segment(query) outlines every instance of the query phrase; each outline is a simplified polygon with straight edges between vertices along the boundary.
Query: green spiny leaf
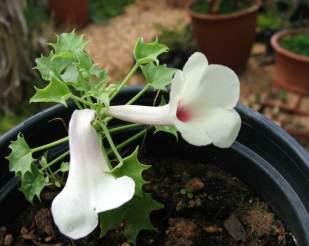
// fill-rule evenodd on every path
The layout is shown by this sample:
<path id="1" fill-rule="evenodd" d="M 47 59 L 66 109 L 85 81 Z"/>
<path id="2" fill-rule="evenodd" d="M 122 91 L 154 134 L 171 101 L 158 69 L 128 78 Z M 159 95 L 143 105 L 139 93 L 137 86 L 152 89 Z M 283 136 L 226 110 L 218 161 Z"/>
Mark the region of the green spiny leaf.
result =
<path id="1" fill-rule="evenodd" d="M 9 167 L 10 171 L 15 172 L 15 175 L 19 176 L 22 178 L 24 177 L 26 173 L 31 172 L 31 166 L 34 161 L 32 154 L 31 149 L 21 134 L 19 134 L 16 140 L 11 142 L 10 146 L 8 147 L 12 150 L 11 151 L 10 155 L 6 157 L 9 161 Z"/>
<path id="2" fill-rule="evenodd" d="M 21 185 L 20 189 L 23 193 L 28 201 L 32 203 L 34 198 L 36 197 L 40 200 L 40 194 L 44 187 L 48 185 L 48 179 L 44 177 L 43 173 L 40 172 L 36 165 L 32 165 L 31 170 L 31 172 L 27 172 L 23 178 L 21 180 Z"/>
<path id="3" fill-rule="evenodd" d="M 41 89 L 36 88 L 36 92 L 34 96 L 30 99 L 30 102 L 54 102 L 63 104 L 67 107 L 66 101 L 71 95 L 71 93 L 67 85 L 58 79 L 54 76 L 52 76 L 51 79 L 50 83 L 45 88 Z"/>
<path id="4" fill-rule="evenodd" d="M 65 173 L 69 171 L 69 166 L 70 168 L 69 163 L 70 162 L 62 162 L 58 170 L 60 172 Z"/>
<path id="5" fill-rule="evenodd" d="M 145 64 L 151 62 L 156 62 L 158 63 L 157 57 L 161 54 L 168 51 L 168 47 L 166 45 L 159 43 L 157 38 L 155 41 L 149 43 L 145 43 L 142 37 L 137 42 L 135 46 L 134 52 L 134 56 L 136 60 L 140 65 Z"/>
<path id="6" fill-rule="evenodd" d="M 143 73 L 147 82 L 154 88 L 158 90 L 166 90 L 166 86 L 170 84 L 174 75 L 176 71 L 176 69 L 166 67 L 166 65 L 161 65 L 157 66 L 152 63 L 150 63 L 146 65 L 141 67 Z"/>
<path id="7" fill-rule="evenodd" d="M 175 126 L 155 126 L 155 129 L 154 134 L 158 133 L 159 132 L 164 132 L 172 135 L 176 137 L 177 141 L 178 139 L 178 135 L 177 130 Z"/>
<path id="8" fill-rule="evenodd" d="M 40 194 L 44 187 L 48 185 L 48 179 L 44 177 L 43 173 L 39 171 L 39 170 L 36 165 L 32 165 L 31 170 L 31 172 L 27 172 L 21 180 L 21 187 L 20 189 L 23 193 L 28 201 L 32 203 L 34 198 L 36 197 L 40 200 Z"/>
<path id="9" fill-rule="evenodd" d="M 75 34 L 74 31 L 70 33 L 64 33 L 57 37 L 57 42 L 53 44 L 50 44 L 54 49 L 56 53 L 69 52 L 73 52 L 77 50 L 84 50 L 87 44 L 87 42 L 82 38 L 84 37 Z"/>
<path id="10" fill-rule="evenodd" d="M 35 60 L 36 64 L 37 64 L 35 68 L 39 71 L 43 79 L 47 81 L 50 81 L 52 73 L 53 74 L 57 75 L 55 76 L 60 76 L 61 74 L 68 65 L 69 63 L 69 61 L 62 59 L 53 59 L 55 53 L 51 52 L 50 53 L 48 56 L 43 56 Z"/>
<path id="11" fill-rule="evenodd" d="M 75 83 L 79 81 L 79 74 L 77 70 L 76 66 L 75 66 L 72 64 L 70 65 L 66 68 L 64 72 L 61 76 L 61 78 L 64 82 L 68 83 L 73 82 L 71 83 Z"/>
<path id="12" fill-rule="evenodd" d="M 153 230 L 155 229 L 152 224 L 150 218 L 150 213 L 155 210 L 162 209 L 163 205 L 152 199 L 151 195 L 144 192 L 142 196 L 134 196 L 132 200 L 120 207 L 116 209 L 105 212 L 99 214 L 99 218 L 101 231 L 101 236 L 104 236 L 109 230 L 116 229 L 121 222 L 125 222 L 125 228 L 124 233 L 127 238 L 131 243 L 135 244 L 138 233 L 142 230 Z"/>
<path id="13" fill-rule="evenodd" d="M 147 182 L 142 177 L 143 172 L 151 167 L 150 165 L 145 165 L 139 162 L 138 157 L 137 159 L 138 149 L 137 147 L 134 152 L 123 160 L 123 163 L 120 164 L 114 168 L 111 172 L 114 176 L 118 177 L 127 176 L 131 177 L 135 182 L 135 194 L 138 196 L 142 196 L 143 194 L 142 186 Z"/>

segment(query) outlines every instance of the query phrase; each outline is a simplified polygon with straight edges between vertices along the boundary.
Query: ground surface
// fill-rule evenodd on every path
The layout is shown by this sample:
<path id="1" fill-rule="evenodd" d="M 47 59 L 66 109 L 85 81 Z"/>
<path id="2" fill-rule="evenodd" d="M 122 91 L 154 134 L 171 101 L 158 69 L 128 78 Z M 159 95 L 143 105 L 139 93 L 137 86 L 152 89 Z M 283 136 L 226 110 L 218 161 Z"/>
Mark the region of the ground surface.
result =
<path id="1" fill-rule="evenodd" d="M 251 190 L 237 178 L 230 175 L 218 168 L 201 162 L 176 159 L 172 157 L 147 157 L 142 161 L 154 166 L 144 173 L 145 179 L 151 182 L 144 187 L 146 191 L 152 193 L 154 199 L 164 204 L 164 208 L 152 213 L 151 217 L 157 231 L 145 231 L 139 234 L 136 246 L 218 246 L 222 245 L 239 246 L 251 245 L 270 246 L 296 246 L 294 236 L 286 230 L 284 223 L 271 211 L 266 203 L 257 198 Z M 98 229 L 87 237 L 76 241 L 71 240 L 61 235 L 53 223 L 50 211 L 50 200 L 55 196 L 55 192 L 45 191 L 42 196 L 42 204 L 30 207 L 20 216 L 18 221 L 0 228 L 0 245 L 11 246 L 31 245 L 54 246 L 95 246 L 99 245 L 118 246 L 130 246 L 123 235 L 125 224 L 121 224 L 117 229 L 109 232 L 104 238 L 100 239 Z"/>

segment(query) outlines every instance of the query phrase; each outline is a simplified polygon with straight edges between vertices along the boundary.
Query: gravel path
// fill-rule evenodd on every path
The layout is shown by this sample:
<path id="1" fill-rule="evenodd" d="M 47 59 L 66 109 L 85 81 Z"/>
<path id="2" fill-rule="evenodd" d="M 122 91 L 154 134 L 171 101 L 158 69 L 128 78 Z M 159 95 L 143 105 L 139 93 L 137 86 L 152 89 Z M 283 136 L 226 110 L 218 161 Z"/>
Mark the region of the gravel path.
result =
<path id="1" fill-rule="evenodd" d="M 166 0 L 156 0 L 155 5 L 153 0 L 138 0 L 133 4 L 128 6 L 123 15 L 113 18 L 109 23 L 90 25 L 81 31 L 86 37 L 89 40 L 88 51 L 97 64 L 107 69 L 109 75 L 112 80 L 121 80 L 127 73 L 130 68 L 133 64 L 133 58 L 132 53 L 136 41 L 139 37 L 143 37 L 147 41 L 151 41 L 159 34 L 162 27 L 173 27 L 178 28 L 188 23 L 189 19 L 185 10 L 170 7 L 166 4 Z M 141 79 L 136 77 L 132 79 L 132 83 L 139 83 Z"/>

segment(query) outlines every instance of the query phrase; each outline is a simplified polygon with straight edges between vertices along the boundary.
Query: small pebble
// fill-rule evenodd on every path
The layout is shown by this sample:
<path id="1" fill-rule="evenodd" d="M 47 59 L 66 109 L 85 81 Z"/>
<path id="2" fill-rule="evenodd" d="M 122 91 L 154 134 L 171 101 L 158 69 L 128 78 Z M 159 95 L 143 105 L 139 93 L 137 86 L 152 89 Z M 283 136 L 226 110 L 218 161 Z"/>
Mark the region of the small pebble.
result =
<path id="1" fill-rule="evenodd" d="M 22 226 L 20 231 L 20 235 L 21 233 L 22 235 L 28 233 L 29 231 L 26 227 Z"/>
<path id="2" fill-rule="evenodd" d="M 203 228 L 207 233 L 213 234 L 218 233 L 222 233 L 223 229 L 222 228 L 215 225 L 209 225 L 211 226 L 207 226 Z"/>
<path id="3" fill-rule="evenodd" d="M 193 192 L 197 192 L 203 189 L 204 189 L 205 185 L 203 181 L 199 178 L 195 178 L 191 179 L 188 183 L 187 181 L 186 188 L 192 191 Z"/>
<path id="4" fill-rule="evenodd" d="M 9 234 L 5 235 L 4 239 L 3 246 L 9 246 L 13 245 L 14 241 L 14 239 L 12 235 L 13 234 Z"/>
<path id="5" fill-rule="evenodd" d="M 7 233 L 7 229 L 5 227 L 1 227 L 0 230 L 0 245 L 3 245 L 4 241 L 5 234 Z"/>
<path id="6" fill-rule="evenodd" d="M 44 241 L 48 243 L 49 242 L 51 242 L 54 238 L 51 236 L 47 236 L 49 237 L 44 238 Z"/>

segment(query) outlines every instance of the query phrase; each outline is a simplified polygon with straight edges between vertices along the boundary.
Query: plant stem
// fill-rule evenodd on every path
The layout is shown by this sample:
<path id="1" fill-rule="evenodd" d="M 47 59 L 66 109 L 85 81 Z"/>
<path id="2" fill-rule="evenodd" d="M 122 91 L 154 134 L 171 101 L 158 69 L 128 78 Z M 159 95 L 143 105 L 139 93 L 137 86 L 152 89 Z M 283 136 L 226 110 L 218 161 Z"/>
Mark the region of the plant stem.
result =
<path id="1" fill-rule="evenodd" d="M 82 105 L 76 100 L 72 99 L 76 105 L 78 109 L 81 109 L 79 110 L 83 109 Z"/>
<path id="2" fill-rule="evenodd" d="M 44 170 L 47 169 L 53 165 L 67 156 L 70 152 L 68 149 L 67 151 L 66 151 L 62 154 L 49 163 L 44 167 L 40 170 L 42 171 Z"/>
<path id="3" fill-rule="evenodd" d="M 69 137 L 67 136 L 63 138 L 58 140 L 45 145 L 40 146 L 35 148 L 33 148 L 31 152 L 33 153 L 43 150 L 47 149 L 52 147 L 63 143 L 68 141 L 69 139 Z"/>
<path id="4" fill-rule="evenodd" d="M 122 161 L 123 161 L 121 156 L 118 151 L 116 146 L 115 145 L 109 132 L 109 131 L 104 123 L 102 124 L 101 125 L 101 126 L 107 139 L 112 150 L 120 163 L 122 163 Z"/>
<path id="5" fill-rule="evenodd" d="M 133 123 L 135 124 L 129 124 L 117 127 L 114 127 L 109 130 L 110 133 L 115 133 L 123 131 L 129 129 L 133 129 L 141 126 L 141 124 Z"/>
<path id="6" fill-rule="evenodd" d="M 139 66 L 139 63 L 135 63 L 135 64 L 124 79 L 116 90 L 110 98 L 110 100 L 114 99 L 114 98 L 125 85 L 133 75 L 135 73 Z"/>
<path id="7" fill-rule="evenodd" d="M 139 91 L 136 95 L 127 102 L 126 105 L 128 105 L 132 104 L 137 100 L 147 91 L 150 86 L 149 84 L 146 84 L 143 89 Z"/>
<path id="8" fill-rule="evenodd" d="M 116 146 L 116 147 L 118 151 L 122 149 L 124 147 L 133 142 L 142 136 L 143 136 L 143 135 L 146 131 L 146 129 L 143 130 L 129 138 L 124 141 Z M 112 153 L 112 151 L 110 148 L 107 152 L 107 156 L 108 155 Z"/>
<path id="9" fill-rule="evenodd" d="M 91 108 L 94 106 L 93 103 L 91 103 L 81 98 L 74 95 L 71 95 L 71 97 L 72 99 L 77 101 L 81 103 L 90 107 Z"/>

